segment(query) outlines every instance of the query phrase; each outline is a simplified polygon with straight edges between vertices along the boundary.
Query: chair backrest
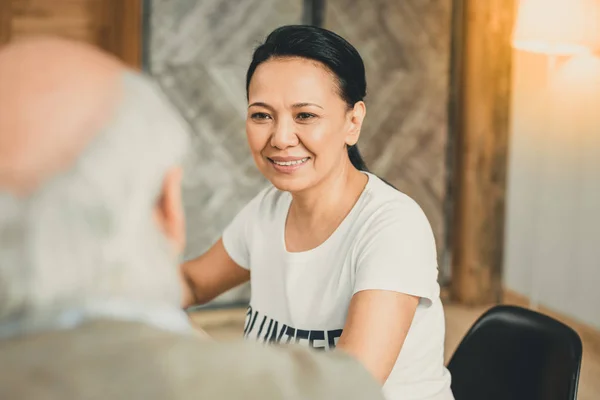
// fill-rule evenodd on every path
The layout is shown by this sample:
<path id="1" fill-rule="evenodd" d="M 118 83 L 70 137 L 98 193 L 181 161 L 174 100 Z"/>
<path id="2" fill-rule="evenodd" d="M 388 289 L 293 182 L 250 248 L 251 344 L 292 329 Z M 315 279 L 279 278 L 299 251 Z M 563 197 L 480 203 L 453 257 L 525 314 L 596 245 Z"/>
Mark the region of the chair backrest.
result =
<path id="1" fill-rule="evenodd" d="M 478 319 L 464 337 L 447 366 L 452 375 L 452 389 L 456 400 L 484 399 L 489 400 L 569 400 L 576 399 L 582 353 L 582 344 L 579 335 L 571 328 L 548 316 L 520 307 L 502 305 L 491 308 Z"/>

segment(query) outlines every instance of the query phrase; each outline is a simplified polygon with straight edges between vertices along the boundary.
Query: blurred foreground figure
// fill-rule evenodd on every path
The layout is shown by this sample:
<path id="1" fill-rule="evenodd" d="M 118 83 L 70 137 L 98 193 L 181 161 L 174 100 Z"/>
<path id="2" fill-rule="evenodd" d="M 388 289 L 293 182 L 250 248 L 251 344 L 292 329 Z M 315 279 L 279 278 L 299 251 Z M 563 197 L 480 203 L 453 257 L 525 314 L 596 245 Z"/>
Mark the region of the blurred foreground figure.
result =
<path id="1" fill-rule="evenodd" d="M 183 299 L 177 270 L 179 255 L 184 246 L 184 222 L 180 194 L 181 162 L 188 142 L 185 125 L 165 98 L 146 78 L 123 67 L 119 61 L 89 46 L 58 39 L 30 39 L 0 49 L 0 399 L 244 399 L 380 399 L 380 389 L 357 363 L 339 354 L 315 354 L 299 350 L 265 348 L 248 343 L 221 344 L 196 338 L 180 305 Z"/>

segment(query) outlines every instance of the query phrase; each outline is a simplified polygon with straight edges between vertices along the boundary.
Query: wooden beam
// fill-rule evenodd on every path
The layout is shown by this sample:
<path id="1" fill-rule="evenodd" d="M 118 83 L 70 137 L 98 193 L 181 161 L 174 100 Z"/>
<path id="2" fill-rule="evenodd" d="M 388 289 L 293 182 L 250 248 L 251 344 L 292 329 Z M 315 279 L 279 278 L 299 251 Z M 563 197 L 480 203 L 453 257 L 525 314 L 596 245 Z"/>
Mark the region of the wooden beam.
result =
<path id="1" fill-rule="evenodd" d="M 516 0 L 455 0 L 454 7 L 458 7 L 453 23 L 463 28 L 456 31 L 454 39 L 461 41 L 453 55 L 453 69 L 455 73 L 451 83 L 455 104 L 449 111 L 454 114 L 451 129 L 454 133 L 453 158 L 453 189 L 452 258 L 451 292 L 454 300 L 466 304 L 474 305 L 500 301 L 502 293 L 501 283 L 504 227 L 505 190 L 508 144 L 510 87 L 512 52 L 510 42 L 516 11 Z"/>
<path id="2" fill-rule="evenodd" d="M 9 42 L 11 37 L 12 29 L 12 0 L 0 0 L 0 46 L 5 44 Z"/>
<path id="3" fill-rule="evenodd" d="M 128 65 L 136 69 L 141 69 L 142 63 L 142 0 L 105 0 L 99 2 L 91 3 L 92 12 L 100 16 L 98 20 L 99 21 L 97 42 L 100 47 L 109 52 L 116 55 Z"/>
<path id="4" fill-rule="evenodd" d="M 113 0 L 116 2 L 115 7 L 116 13 L 113 21 L 116 34 L 116 41 L 115 52 L 125 63 L 134 68 L 141 69 L 142 63 L 142 34 L 143 30 L 142 21 L 142 0 Z"/>
<path id="5" fill-rule="evenodd" d="M 7 0 L 0 0 L 0 45 L 9 41 L 32 35 L 40 35 L 49 34 L 88 42 L 98 46 L 122 59 L 125 63 L 134 68 L 140 69 L 142 64 L 142 0 L 31 0 L 27 1 Z"/>

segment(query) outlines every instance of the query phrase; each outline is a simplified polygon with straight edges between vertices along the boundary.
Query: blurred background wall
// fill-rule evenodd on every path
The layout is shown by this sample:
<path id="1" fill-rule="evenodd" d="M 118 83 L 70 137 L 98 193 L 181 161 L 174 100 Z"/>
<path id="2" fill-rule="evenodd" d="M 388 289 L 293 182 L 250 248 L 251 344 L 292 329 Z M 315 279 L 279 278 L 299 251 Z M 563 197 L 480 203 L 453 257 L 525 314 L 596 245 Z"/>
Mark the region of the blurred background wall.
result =
<path id="1" fill-rule="evenodd" d="M 557 59 L 554 67 L 548 66 L 548 56 L 517 51 L 514 60 L 509 175 L 507 193 L 507 216 L 504 271 L 504 286 L 525 296 L 537 303 L 571 316 L 590 325 L 600 328 L 600 215 L 600 58 L 591 55 Z"/>

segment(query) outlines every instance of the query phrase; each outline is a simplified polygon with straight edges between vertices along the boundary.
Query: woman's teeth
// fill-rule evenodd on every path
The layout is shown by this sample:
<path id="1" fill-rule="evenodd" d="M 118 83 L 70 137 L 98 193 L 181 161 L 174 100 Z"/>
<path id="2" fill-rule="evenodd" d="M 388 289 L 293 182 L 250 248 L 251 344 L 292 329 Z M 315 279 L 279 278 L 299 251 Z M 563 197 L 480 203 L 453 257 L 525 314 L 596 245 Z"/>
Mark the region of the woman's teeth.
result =
<path id="1" fill-rule="evenodd" d="M 288 166 L 302 164 L 308 161 L 309 157 L 304 158 L 299 160 L 289 161 L 278 161 L 272 160 L 272 162 L 278 165 L 283 166 Z"/>

